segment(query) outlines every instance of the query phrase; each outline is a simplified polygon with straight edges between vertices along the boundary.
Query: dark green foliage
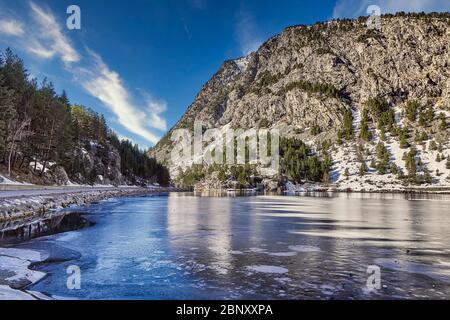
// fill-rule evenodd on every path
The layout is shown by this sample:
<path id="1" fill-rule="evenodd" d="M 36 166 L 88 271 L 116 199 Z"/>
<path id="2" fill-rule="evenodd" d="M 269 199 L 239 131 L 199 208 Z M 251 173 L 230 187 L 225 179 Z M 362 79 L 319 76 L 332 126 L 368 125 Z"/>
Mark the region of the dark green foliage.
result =
<path id="1" fill-rule="evenodd" d="M 6 150 L 9 138 L 12 134 L 10 125 L 17 117 L 17 113 L 14 106 L 14 92 L 6 87 L 3 76 L 0 74 L 0 128 L 0 152 L 4 152 Z"/>
<path id="2" fill-rule="evenodd" d="M 384 127 L 381 127 L 380 132 L 380 138 L 382 141 L 386 141 L 386 131 Z"/>
<path id="3" fill-rule="evenodd" d="M 396 130 L 397 132 L 400 144 L 400 148 L 405 149 L 409 147 L 409 144 L 407 140 L 408 135 L 407 134 L 407 130 L 406 128 L 402 129 L 403 128 L 399 128 Z"/>
<path id="4" fill-rule="evenodd" d="M 350 176 L 350 173 L 348 168 L 346 168 L 344 172 L 344 176 L 346 177 L 346 180 L 348 180 Z"/>
<path id="5" fill-rule="evenodd" d="M 314 124 L 311 128 L 311 134 L 315 136 L 321 133 L 322 131 L 321 127 L 316 124 Z"/>
<path id="6" fill-rule="evenodd" d="M 281 159 L 281 172 L 296 182 L 309 181 L 322 182 L 327 177 L 332 165 L 331 157 L 325 153 L 321 156 L 316 155 L 309 147 L 300 140 L 292 139 L 281 139 L 280 145 Z"/>
<path id="7" fill-rule="evenodd" d="M 446 130 L 448 125 L 447 126 L 446 117 L 444 113 L 440 113 L 439 118 L 440 123 L 439 124 L 439 130 L 444 131 Z"/>
<path id="8" fill-rule="evenodd" d="M 390 108 L 389 104 L 383 99 L 381 98 L 372 98 L 365 102 L 366 107 L 368 107 L 369 113 L 377 119 L 385 112 L 389 110 Z"/>
<path id="9" fill-rule="evenodd" d="M 136 177 L 148 180 L 153 180 L 164 186 L 169 185 L 170 179 L 169 173 L 166 167 L 159 163 L 154 159 L 149 157 L 145 151 L 141 150 L 137 144 L 133 144 L 130 140 L 123 140 L 118 143 L 118 139 L 115 139 L 114 145 L 119 151 L 121 158 L 121 172 L 132 180 Z"/>
<path id="10" fill-rule="evenodd" d="M 417 152 L 415 149 L 411 149 L 406 158 L 406 170 L 407 168 L 409 178 L 414 181 L 416 180 L 417 167 L 416 158 L 415 159 Z"/>
<path id="11" fill-rule="evenodd" d="M 389 154 L 383 142 L 379 142 L 377 145 L 376 150 L 378 159 L 381 160 L 388 160 L 389 158 Z"/>
<path id="12" fill-rule="evenodd" d="M 408 101 L 405 107 L 405 115 L 408 120 L 412 122 L 415 122 L 417 118 L 418 113 L 421 107 L 419 103 L 418 102 L 414 100 L 409 100 L 411 101 Z"/>
<path id="13" fill-rule="evenodd" d="M 42 175 L 50 162 L 54 162 L 64 167 L 70 178 L 75 178 L 85 170 L 83 164 L 79 158 L 74 155 L 74 148 L 89 147 L 91 142 L 99 146 L 100 154 L 105 160 L 108 155 L 110 144 L 118 149 L 122 158 L 122 172 L 126 177 L 148 179 L 153 178 L 163 185 L 167 185 L 169 181 L 168 171 L 154 160 L 147 157 L 144 152 L 139 150 L 137 146 L 130 146 L 128 142 L 120 142 L 115 134 L 109 129 L 103 116 L 98 114 L 92 110 L 81 106 L 71 106 L 67 95 L 64 91 L 59 96 L 55 91 L 53 85 L 45 79 L 39 86 L 35 79 L 29 81 L 27 72 L 20 58 L 7 49 L 0 57 L 0 162 L 16 170 L 25 170 L 32 161 L 37 160 L 44 165 L 40 172 L 34 172 Z M 94 181 L 101 173 L 94 170 L 89 173 L 88 180 Z"/>
<path id="14" fill-rule="evenodd" d="M 251 185 L 255 185 L 254 176 L 256 175 L 256 171 L 254 167 L 254 166 L 247 164 L 246 165 L 234 166 L 230 167 L 231 177 L 239 183 L 238 187 L 243 188 L 244 188 Z"/>
<path id="15" fill-rule="evenodd" d="M 368 122 L 368 115 L 366 110 L 364 110 L 362 114 L 360 126 L 360 139 L 364 140 L 365 141 L 370 141 L 372 138 L 372 134 L 369 129 Z"/>
<path id="16" fill-rule="evenodd" d="M 367 29 L 367 31 L 363 34 L 358 37 L 357 41 L 363 43 L 367 43 L 369 39 L 371 39 L 380 40 L 384 38 L 384 35 L 379 31 L 375 29 Z"/>
<path id="17" fill-rule="evenodd" d="M 419 125 L 426 127 L 430 125 L 433 122 L 434 118 L 434 112 L 432 106 L 428 106 L 425 110 L 420 113 L 419 121 Z"/>
<path id="18" fill-rule="evenodd" d="M 396 164 L 392 163 L 390 167 L 390 172 L 395 175 L 398 175 L 400 171 L 400 169 Z"/>
<path id="19" fill-rule="evenodd" d="M 338 145 L 342 145 L 343 143 L 343 132 L 342 130 L 338 130 L 337 135 L 337 143 Z"/>
<path id="20" fill-rule="evenodd" d="M 202 180 L 205 176 L 203 165 L 193 165 L 184 172 L 180 173 L 178 176 L 178 178 L 184 187 L 192 186 L 196 183 Z"/>
<path id="21" fill-rule="evenodd" d="M 430 150 L 434 151 L 438 150 L 438 146 L 435 141 L 436 140 L 432 140 L 430 143 L 429 148 Z"/>
<path id="22" fill-rule="evenodd" d="M 316 50 L 316 54 L 319 55 L 324 55 L 329 54 L 334 55 L 334 52 L 329 48 L 319 48 Z"/>
<path id="23" fill-rule="evenodd" d="M 250 90 L 250 92 L 260 95 L 271 92 L 269 87 L 278 82 L 283 76 L 283 74 L 279 73 L 275 75 L 270 73 L 269 71 L 265 71 L 260 74 L 255 82 L 252 86 Z"/>
<path id="24" fill-rule="evenodd" d="M 262 118 L 262 120 L 261 118 L 258 124 L 258 128 L 264 129 L 269 128 L 270 124 L 268 120 L 266 118 Z"/>
<path id="25" fill-rule="evenodd" d="M 344 137 L 348 140 L 350 140 L 354 138 L 353 118 L 352 112 L 350 110 L 346 110 L 346 111 L 344 114 L 344 121 L 343 126 L 344 124 L 343 133 Z"/>
<path id="26" fill-rule="evenodd" d="M 368 168 L 365 162 L 364 161 L 362 162 L 361 163 L 359 171 L 359 176 L 363 176 L 368 172 Z"/>
<path id="27" fill-rule="evenodd" d="M 424 172 L 423 179 L 425 183 L 431 184 L 432 182 L 432 178 L 428 169 L 426 168 L 424 168 L 423 171 Z"/>
<path id="28" fill-rule="evenodd" d="M 385 146 L 382 142 L 379 142 L 376 147 L 377 157 L 379 161 L 377 165 L 377 169 L 379 174 L 385 174 L 388 168 L 389 162 L 389 154 Z"/>
<path id="29" fill-rule="evenodd" d="M 306 92 L 315 94 L 317 93 L 322 94 L 328 97 L 335 98 L 340 98 L 340 92 L 337 88 L 330 84 L 314 83 L 307 81 L 297 81 L 289 84 L 279 91 L 277 95 L 284 96 L 288 92 L 295 89 L 299 89 Z"/>
<path id="30" fill-rule="evenodd" d="M 221 168 L 219 170 L 218 177 L 219 181 L 223 182 L 226 181 L 227 178 L 225 169 L 222 165 Z"/>
<path id="31" fill-rule="evenodd" d="M 371 118 L 373 124 L 377 123 L 377 127 L 380 131 L 380 137 L 382 141 L 386 141 L 386 127 L 388 131 L 389 130 L 392 136 L 398 136 L 398 130 L 395 125 L 395 112 L 383 98 L 372 98 L 365 102 L 366 109 L 363 112 L 361 123 L 361 139 L 368 141 L 371 140 L 372 136 L 368 128 L 368 123 Z"/>
<path id="32" fill-rule="evenodd" d="M 379 98 L 372 98 L 365 102 L 367 109 L 368 115 L 370 115 L 373 123 L 377 123 L 380 130 L 383 127 L 387 127 L 389 131 L 393 131 L 395 122 L 395 113 L 393 109 L 389 105 L 385 99 L 377 97 Z"/>
<path id="33" fill-rule="evenodd" d="M 416 131 L 414 138 L 414 141 L 417 143 L 421 143 L 427 140 L 428 140 L 428 136 L 426 132 L 424 132 Z"/>

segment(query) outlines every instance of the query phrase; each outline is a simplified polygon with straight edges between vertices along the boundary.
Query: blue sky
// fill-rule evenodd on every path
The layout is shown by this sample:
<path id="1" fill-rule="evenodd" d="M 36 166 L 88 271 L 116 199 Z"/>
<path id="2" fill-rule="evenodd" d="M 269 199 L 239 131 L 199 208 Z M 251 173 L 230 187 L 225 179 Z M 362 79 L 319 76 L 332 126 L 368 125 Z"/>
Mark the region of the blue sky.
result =
<path id="1" fill-rule="evenodd" d="M 339 17 L 354 17 L 365 14 L 366 8 L 372 4 L 380 5 L 382 12 L 409 11 L 450 11 L 450 0 L 326 0 L 322 1 L 266 0 L 228 1 L 206 0 L 40 0 L 0 0 L 0 47 L 2 51 L 9 46 L 24 59 L 31 75 L 41 80 L 46 76 L 53 83 L 59 92 L 64 89 L 68 92 L 71 102 L 86 105 L 105 115 L 109 125 L 122 137 L 131 139 L 144 148 L 150 147 L 179 119 L 203 85 L 217 70 L 224 60 L 238 58 L 258 48 L 261 43 L 290 25 L 307 24 Z M 66 9 L 71 3 L 81 7 L 81 30 L 67 30 L 66 25 Z"/>

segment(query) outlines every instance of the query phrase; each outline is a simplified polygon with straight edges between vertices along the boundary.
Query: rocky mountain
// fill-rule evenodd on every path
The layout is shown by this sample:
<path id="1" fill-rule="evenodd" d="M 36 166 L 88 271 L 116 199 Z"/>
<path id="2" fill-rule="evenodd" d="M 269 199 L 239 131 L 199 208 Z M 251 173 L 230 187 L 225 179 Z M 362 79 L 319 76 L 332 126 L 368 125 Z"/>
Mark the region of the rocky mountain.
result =
<path id="1" fill-rule="evenodd" d="M 168 164 L 174 177 L 193 173 L 179 163 L 170 163 L 171 144 L 170 137 L 174 129 L 192 128 L 195 119 L 201 120 L 207 128 L 222 128 L 227 125 L 243 129 L 263 127 L 280 129 L 284 138 L 304 142 L 312 148 L 309 155 L 330 156 L 333 162 L 329 173 L 320 181 L 310 181 L 302 173 L 281 169 L 278 181 L 289 187 L 308 182 L 329 183 L 340 189 L 344 188 L 372 190 L 403 187 L 416 184 L 442 186 L 450 186 L 450 146 L 449 142 L 450 90 L 449 68 L 450 56 L 450 13 L 382 15 L 380 30 L 367 28 L 365 17 L 354 20 L 336 20 L 311 26 L 292 26 L 267 41 L 255 52 L 245 57 L 224 63 L 219 70 L 205 85 L 180 120 L 151 151 L 151 155 Z M 195 168 L 199 172 L 194 179 L 196 183 L 208 180 L 224 185 L 238 178 L 226 168 L 221 180 L 214 178 L 215 169 Z"/>
<path id="2" fill-rule="evenodd" d="M 109 141 L 98 142 L 92 141 L 87 141 L 72 148 L 65 156 L 73 161 L 64 163 L 53 161 L 49 161 L 45 162 L 45 167 L 43 161 L 31 161 L 28 166 L 13 169 L 11 176 L 7 179 L 7 171 L 4 167 L 0 165 L 0 184 L 30 183 L 40 185 L 58 185 L 62 186 L 73 185 L 103 185 L 107 186 L 112 185 L 116 186 L 125 185 L 145 185 L 163 181 L 157 177 L 157 173 L 153 173 L 153 177 L 136 174 L 127 170 L 123 170 L 123 154 Z"/>

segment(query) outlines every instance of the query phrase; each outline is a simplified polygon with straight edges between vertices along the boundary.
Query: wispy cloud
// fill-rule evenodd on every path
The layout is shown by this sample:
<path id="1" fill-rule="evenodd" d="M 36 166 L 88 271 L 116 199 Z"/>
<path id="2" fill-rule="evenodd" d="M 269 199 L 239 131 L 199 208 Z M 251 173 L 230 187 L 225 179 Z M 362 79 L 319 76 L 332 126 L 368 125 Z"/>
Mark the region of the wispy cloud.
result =
<path id="1" fill-rule="evenodd" d="M 382 13 L 393 13 L 402 11 L 407 12 L 415 12 L 450 11 L 450 2 L 447 0 L 338 0 L 334 8 L 333 13 L 333 18 L 342 18 L 346 17 L 351 18 L 363 15 L 367 15 L 366 11 L 369 5 L 378 5 L 381 9 Z"/>
<path id="2" fill-rule="evenodd" d="M 253 16 L 247 11 L 242 9 L 238 12 L 236 16 L 237 20 L 236 25 L 236 32 L 239 43 L 241 47 L 242 54 L 247 55 L 257 50 L 262 43 L 261 39 L 257 32 L 256 24 L 255 24 Z"/>
<path id="3" fill-rule="evenodd" d="M 33 21 L 24 28 L 20 22 L 13 20 L 0 20 L 1 35 L 14 36 L 15 42 L 18 48 L 29 52 L 32 56 L 44 59 L 59 58 L 64 65 L 64 69 L 72 74 L 76 83 L 80 84 L 85 91 L 97 99 L 117 117 L 117 122 L 129 132 L 141 137 L 154 144 L 158 142 L 159 138 L 151 129 L 163 131 L 167 129 L 167 123 L 161 114 L 167 110 L 166 102 L 157 100 L 151 95 L 145 92 L 141 92 L 141 96 L 139 100 L 129 91 L 118 73 L 111 69 L 98 54 L 86 47 L 83 55 L 76 50 L 69 39 L 64 35 L 63 30 L 52 12 L 48 9 L 44 9 L 33 2 L 29 2 Z M 3 22 L 6 28 L 1 27 Z M 7 42 L 12 43 L 11 38 Z"/>
<path id="4" fill-rule="evenodd" d="M 80 56 L 63 33 L 62 30 L 55 17 L 51 12 L 40 7 L 33 2 L 30 2 L 30 6 L 32 10 L 32 15 L 37 25 L 37 33 L 34 34 L 34 38 L 27 48 L 30 52 L 35 53 L 44 52 L 42 48 L 50 48 L 45 50 L 45 54 L 40 56 L 49 58 L 57 55 L 66 63 L 78 62 L 80 60 Z"/>
<path id="5" fill-rule="evenodd" d="M 104 63 L 99 55 L 88 49 L 89 54 L 94 62 L 95 69 L 91 70 L 85 69 L 77 69 L 76 72 L 85 90 L 98 99 L 116 115 L 119 123 L 130 132 L 136 134 L 153 143 L 158 143 L 159 137 L 149 131 L 146 127 L 146 113 L 135 106 L 130 95 L 126 89 L 118 73 L 113 71 Z M 150 125 L 153 119 L 149 119 Z"/>
<path id="6" fill-rule="evenodd" d="M 167 129 L 167 124 L 166 120 L 160 115 L 163 113 L 167 110 L 167 104 L 165 101 L 161 101 L 157 100 L 150 95 L 145 93 L 145 97 L 147 102 L 148 108 L 147 112 L 149 119 L 150 126 L 161 131 L 166 131 Z"/>
<path id="7" fill-rule="evenodd" d="M 24 34 L 24 30 L 22 24 L 19 22 L 15 20 L 0 20 L 0 34 L 3 34 L 13 36 L 21 36 Z"/>

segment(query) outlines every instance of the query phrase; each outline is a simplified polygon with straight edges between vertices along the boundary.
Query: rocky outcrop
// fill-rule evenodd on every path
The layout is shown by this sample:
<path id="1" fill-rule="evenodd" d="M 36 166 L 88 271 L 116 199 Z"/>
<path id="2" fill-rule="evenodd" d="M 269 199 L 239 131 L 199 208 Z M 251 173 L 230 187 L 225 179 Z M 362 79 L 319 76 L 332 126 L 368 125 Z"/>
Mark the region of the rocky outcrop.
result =
<path id="1" fill-rule="evenodd" d="M 435 114 L 450 111 L 450 80 L 449 73 L 450 51 L 450 14 L 435 14 L 387 15 L 382 17 L 382 30 L 367 29 L 366 19 L 332 21 L 311 26 L 295 26 L 286 28 L 282 33 L 268 40 L 255 52 L 241 59 L 225 62 L 214 76 L 203 87 L 190 107 L 174 127 L 151 151 L 151 155 L 172 167 L 171 173 L 178 164 L 170 162 L 171 143 L 169 139 L 174 129 L 192 128 L 195 119 L 202 121 L 206 128 L 221 128 L 226 125 L 246 129 L 260 127 L 279 128 L 284 136 L 298 138 L 315 146 L 326 139 L 336 142 L 338 130 L 343 127 L 345 111 L 359 115 L 364 108 L 364 102 L 375 97 L 382 97 L 394 108 L 402 108 L 409 99 L 433 106 Z"/>
<path id="2" fill-rule="evenodd" d="M 113 147 L 109 145 L 103 145 L 91 142 L 87 146 L 78 148 L 74 150 L 74 154 L 73 156 L 79 159 L 77 174 L 72 178 L 73 182 L 81 184 L 119 185 L 125 184 L 125 179 L 121 172 L 121 158 L 119 152 Z"/>

